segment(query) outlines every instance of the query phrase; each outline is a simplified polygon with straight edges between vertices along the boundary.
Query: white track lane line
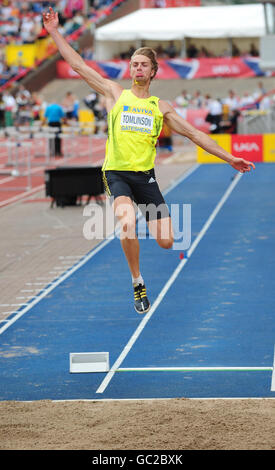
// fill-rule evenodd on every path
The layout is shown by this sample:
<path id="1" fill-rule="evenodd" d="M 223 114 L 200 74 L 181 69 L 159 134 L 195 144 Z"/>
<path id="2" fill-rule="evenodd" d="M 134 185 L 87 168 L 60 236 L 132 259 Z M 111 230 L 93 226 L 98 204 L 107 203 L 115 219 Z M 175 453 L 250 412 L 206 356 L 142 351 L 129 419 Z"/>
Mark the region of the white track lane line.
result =
<path id="1" fill-rule="evenodd" d="M 179 264 L 159 294 L 148 313 L 145 315 L 126 345 L 98 388 L 96 393 L 103 393 L 116 372 L 139 336 L 168 291 L 171 286 L 174 282 L 203 237 L 228 198 L 242 177 L 242 173 L 237 173 L 235 178 L 233 180 L 206 222 L 196 238 L 187 252 L 187 258 L 184 258 Z"/>

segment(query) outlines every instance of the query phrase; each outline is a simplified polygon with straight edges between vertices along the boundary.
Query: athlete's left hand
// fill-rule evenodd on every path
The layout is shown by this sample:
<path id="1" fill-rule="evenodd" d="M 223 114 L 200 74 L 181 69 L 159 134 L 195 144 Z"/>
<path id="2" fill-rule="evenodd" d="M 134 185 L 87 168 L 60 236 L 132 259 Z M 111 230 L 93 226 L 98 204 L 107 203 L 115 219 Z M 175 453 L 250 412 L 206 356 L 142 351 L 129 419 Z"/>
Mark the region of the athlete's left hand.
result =
<path id="1" fill-rule="evenodd" d="M 255 168 L 255 167 L 254 163 L 246 160 L 242 158 L 233 157 L 232 161 L 230 163 L 231 166 L 238 171 L 242 173 L 243 173 L 247 172 L 251 170 L 251 166 L 254 170 Z"/>

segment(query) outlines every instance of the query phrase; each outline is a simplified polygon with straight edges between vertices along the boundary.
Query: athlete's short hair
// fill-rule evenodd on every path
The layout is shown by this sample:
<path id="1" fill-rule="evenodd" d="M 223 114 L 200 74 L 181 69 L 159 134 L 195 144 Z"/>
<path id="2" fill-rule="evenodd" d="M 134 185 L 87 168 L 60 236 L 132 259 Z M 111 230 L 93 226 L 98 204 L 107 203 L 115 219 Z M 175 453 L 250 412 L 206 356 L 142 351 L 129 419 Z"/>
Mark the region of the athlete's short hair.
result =
<path id="1" fill-rule="evenodd" d="M 154 72 L 154 74 L 151 78 L 151 80 L 154 78 L 158 70 L 157 54 L 152 48 L 148 47 L 141 47 L 134 52 L 131 58 L 131 63 L 133 58 L 133 57 L 137 55 L 143 55 L 147 57 L 151 60 L 152 68 Z"/>

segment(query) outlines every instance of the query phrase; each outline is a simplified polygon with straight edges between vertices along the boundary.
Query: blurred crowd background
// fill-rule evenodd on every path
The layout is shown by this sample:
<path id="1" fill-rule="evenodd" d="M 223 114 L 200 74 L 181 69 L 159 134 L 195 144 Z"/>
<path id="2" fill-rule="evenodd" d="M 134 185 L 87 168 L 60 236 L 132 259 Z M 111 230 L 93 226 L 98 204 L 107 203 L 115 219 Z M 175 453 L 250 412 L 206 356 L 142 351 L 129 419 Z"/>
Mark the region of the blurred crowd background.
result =
<path id="1" fill-rule="evenodd" d="M 108 16 L 126 0 L 81 0 L 31 1 L 1 0 L 0 7 L 0 127 L 28 125 L 37 120 L 43 120 L 47 107 L 52 104 L 45 98 L 41 92 L 33 92 L 20 83 L 21 74 L 26 72 L 28 68 L 21 64 L 19 58 L 16 65 L 9 65 L 6 59 L 5 48 L 9 45 L 30 45 L 46 39 L 48 35 L 43 26 L 42 13 L 50 6 L 59 12 L 60 31 L 67 39 L 76 40 L 78 32 L 83 28 Z M 175 94 L 171 101 L 179 113 L 185 116 L 187 110 L 206 110 L 205 119 L 209 124 L 209 132 L 236 132 L 237 126 L 237 119 L 244 110 L 255 109 L 262 111 L 268 110 L 275 105 L 275 95 L 268 92 L 260 79 L 253 92 L 244 91 L 241 95 L 234 89 L 228 89 L 227 96 L 220 97 L 201 92 L 199 89 L 192 93 L 184 88 L 180 94 Z M 79 109 L 84 106 L 92 111 L 96 121 L 106 120 L 106 112 L 104 104 L 104 99 L 92 91 L 83 99 L 67 89 L 57 104 L 62 107 L 65 119 L 79 121 Z M 186 58 L 201 58 L 224 57 L 239 57 L 244 56 L 259 57 L 258 44 L 251 41 L 244 41 L 245 47 L 241 47 L 233 41 L 230 51 L 225 48 L 220 54 L 203 44 L 191 40 L 187 41 Z M 174 58 L 179 57 L 181 53 L 176 42 L 159 43 L 156 49 L 159 58 Z M 75 40 L 74 47 L 85 60 L 94 60 L 94 55 L 93 45 L 80 48 Z M 120 59 L 129 59 L 136 48 L 132 46 L 115 58 Z M 156 0 L 152 4 L 156 9 L 165 7 L 165 1 Z M 18 85 L 15 93 L 12 85 L 12 79 Z"/>

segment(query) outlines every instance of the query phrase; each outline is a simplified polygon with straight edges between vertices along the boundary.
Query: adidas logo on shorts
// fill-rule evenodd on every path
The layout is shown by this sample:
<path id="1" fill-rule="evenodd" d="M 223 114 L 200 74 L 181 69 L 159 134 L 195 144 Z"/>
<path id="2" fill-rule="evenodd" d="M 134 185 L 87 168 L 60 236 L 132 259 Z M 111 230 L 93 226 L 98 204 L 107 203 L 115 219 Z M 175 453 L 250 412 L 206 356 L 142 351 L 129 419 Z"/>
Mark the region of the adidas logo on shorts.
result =
<path id="1" fill-rule="evenodd" d="M 154 183 L 155 181 L 156 180 L 152 177 L 151 177 L 148 182 L 149 183 Z"/>

